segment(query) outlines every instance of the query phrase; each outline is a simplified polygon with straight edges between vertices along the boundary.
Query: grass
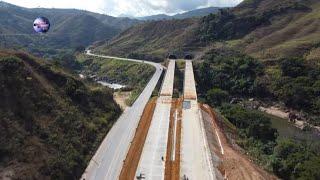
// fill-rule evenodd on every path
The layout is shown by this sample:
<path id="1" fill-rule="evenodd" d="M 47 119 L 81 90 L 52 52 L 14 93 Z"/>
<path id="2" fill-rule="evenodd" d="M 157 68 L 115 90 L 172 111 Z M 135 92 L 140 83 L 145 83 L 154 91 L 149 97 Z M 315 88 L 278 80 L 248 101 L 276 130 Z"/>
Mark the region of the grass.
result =
<path id="1" fill-rule="evenodd" d="M 273 79 L 279 79 L 281 77 L 282 73 L 280 67 L 276 66 L 267 66 L 265 70 L 265 73 Z"/>
<path id="2" fill-rule="evenodd" d="M 291 57 L 298 56 L 302 57 L 309 53 L 315 45 L 320 43 L 320 37 L 319 35 L 320 31 L 318 28 L 320 13 L 320 3 L 314 3 L 311 7 L 313 11 L 300 13 L 295 13 L 289 12 L 279 17 L 272 20 L 269 26 L 259 28 L 252 33 L 247 36 L 247 38 L 250 37 L 254 39 L 254 41 L 250 42 L 248 47 L 246 49 L 250 54 L 257 58 L 264 59 L 278 59 L 282 57 Z"/>

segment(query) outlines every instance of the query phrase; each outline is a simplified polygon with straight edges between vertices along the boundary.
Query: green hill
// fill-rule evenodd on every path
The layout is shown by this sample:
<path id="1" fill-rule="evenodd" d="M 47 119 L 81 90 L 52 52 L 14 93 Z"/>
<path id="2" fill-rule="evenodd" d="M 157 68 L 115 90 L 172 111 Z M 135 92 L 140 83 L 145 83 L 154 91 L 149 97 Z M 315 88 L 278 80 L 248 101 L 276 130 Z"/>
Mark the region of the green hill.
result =
<path id="1" fill-rule="evenodd" d="M 0 126 L 0 177 L 4 177 L 8 175 L 14 179 L 23 177 L 25 179 L 79 179 L 91 157 L 121 112 L 120 108 L 116 104 L 113 99 L 112 91 L 109 89 L 86 84 L 69 74 L 58 66 L 33 57 L 23 53 L 0 51 L 0 117 L 1 121 Z"/>
<path id="2" fill-rule="evenodd" d="M 93 50 L 110 55 L 121 56 L 128 56 L 134 58 L 140 58 L 158 61 L 162 61 L 169 51 L 176 52 L 182 49 L 197 47 L 197 44 L 192 44 L 198 42 L 194 42 L 194 35 L 195 37 L 197 32 L 196 30 L 199 24 L 198 19 L 185 19 L 181 20 L 172 20 L 154 21 L 141 24 L 135 26 L 121 33 L 109 42 L 98 47 Z"/>
<path id="3" fill-rule="evenodd" d="M 262 59 L 277 59 L 285 57 L 304 57 L 308 60 L 317 60 L 319 63 L 319 56 L 320 30 L 319 26 L 320 22 L 320 2 L 311 0 L 303 1 L 292 1 L 283 1 L 287 3 L 287 7 L 282 7 L 276 3 L 271 4 L 271 3 L 265 4 L 270 6 L 274 9 L 275 7 L 283 11 L 278 16 L 270 18 L 270 25 L 256 29 L 245 37 L 240 44 L 245 46 L 245 52 L 255 57 Z M 258 12 L 265 5 L 261 3 L 259 7 L 254 11 Z"/>

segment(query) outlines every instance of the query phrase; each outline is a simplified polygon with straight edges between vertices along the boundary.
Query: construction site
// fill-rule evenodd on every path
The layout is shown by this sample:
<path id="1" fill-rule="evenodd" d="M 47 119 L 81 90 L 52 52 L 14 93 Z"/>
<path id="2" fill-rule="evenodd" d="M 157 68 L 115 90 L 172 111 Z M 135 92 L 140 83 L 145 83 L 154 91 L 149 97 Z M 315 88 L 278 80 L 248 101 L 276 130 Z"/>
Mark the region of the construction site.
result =
<path id="1" fill-rule="evenodd" d="M 158 97 L 151 100 L 146 107 L 141 119 L 129 150 L 119 177 L 121 179 L 170 179 L 174 180 L 183 179 L 222 179 L 216 177 L 222 177 L 214 168 L 205 132 L 203 125 L 201 112 L 197 100 L 197 96 L 192 64 L 191 60 L 185 62 L 183 96 L 179 98 L 172 98 L 174 86 L 175 60 L 170 60 L 165 75 Z"/>
<path id="2" fill-rule="evenodd" d="M 196 88 L 196 84 L 194 76 L 192 61 L 188 60 L 183 60 L 184 67 L 183 92 L 181 96 L 173 99 L 174 80 L 176 64 L 176 60 L 169 60 L 167 69 L 160 89 L 159 96 L 153 98 L 148 102 L 138 126 L 125 160 L 120 174 L 118 179 L 125 180 L 129 179 L 176 180 L 188 180 L 199 179 L 203 180 L 222 179 L 274 179 L 254 165 L 247 157 L 236 152 L 229 143 L 219 124 L 217 116 L 214 110 L 210 106 L 198 103 Z"/>
<path id="3" fill-rule="evenodd" d="M 157 68 L 157 72 L 154 77 L 155 79 L 159 78 L 163 69 L 166 69 L 162 81 L 159 81 L 159 86 L 158 96 L 152 97 L 148 100 L 145 96 L 141 95 L 135 104 L 147 103 L 137 116 L 140 105 L 127 109 L 116 125 L 107 136 L 90 163 L 83 175 L 82 179 L 101 179 L 140 180 L 144 179 L 151 180 L 196 180 L 233 179 L 277 179 L 255 165 L 246 155 L 239 152 L 227 136 L 221 119 L 223 119 L 212 107 L 198 102 L 198 98 L 192 60 L 176 60 L 168 59 L 166 63 L 166 67 L 155 64 Z M 153 84 L 148 85 L 145 92 L 151 96 L 151 89 L 156 86 L 156 81 L 149 81 Z M 116 137 L 122 142 L 112 140 Z"/>

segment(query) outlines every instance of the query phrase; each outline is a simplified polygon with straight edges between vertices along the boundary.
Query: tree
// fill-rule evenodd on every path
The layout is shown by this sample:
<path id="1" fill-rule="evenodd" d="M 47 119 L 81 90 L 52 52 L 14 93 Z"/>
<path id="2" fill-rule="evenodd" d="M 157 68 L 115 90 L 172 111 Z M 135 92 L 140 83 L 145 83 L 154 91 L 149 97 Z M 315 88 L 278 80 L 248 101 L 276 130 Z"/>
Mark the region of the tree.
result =
<path id="1" fill-rule="evenodd" d="M 211 105 L 220 106 L 223 102 L 227 102 L 229 99 L 229 95 L 227 91 L 222 90 L 218 88 L 214 88 L 212 89 L 207 92 L 206 99 Z"/>
<path id="2" fill-rule="evenodd" d="M 297 179 L 304 179 L 309 180 L 320 179 L 320 170 L 319 172 L 320 164 L 320 157 L 313 157 L 315 158 L 311 158 L 311 159 L 300 164 L 296 167 L 295 172 Z"/>
<path id="3" fill-rule="evenodd" d="M 317 156 L 302 144 L 295 142 L 292 140 L 280 140 L 274 150 L 274 160 L 272 163 L 273 170 L 280 178 L 287 179 L 297 179 L 298 177 L 302 179 L 313 179 L 312 176 L 315 177 L 320 174 L 314 173 L 309 174 L 305 174 L 313 169 L 319 169 L 319 160 L 313 160 L 320 157 Z"/>

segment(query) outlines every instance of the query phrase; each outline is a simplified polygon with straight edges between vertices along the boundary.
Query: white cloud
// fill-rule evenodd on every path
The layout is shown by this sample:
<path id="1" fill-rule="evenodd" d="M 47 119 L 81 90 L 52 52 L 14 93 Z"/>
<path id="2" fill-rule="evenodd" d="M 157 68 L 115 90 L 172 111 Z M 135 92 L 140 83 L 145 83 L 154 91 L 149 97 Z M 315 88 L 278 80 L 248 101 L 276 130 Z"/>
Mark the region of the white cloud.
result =
<path id="1" fill-rule="evenodd" d="M 144 16 L 162 13 L 168 14 L 172 14 L 195 9 L 201 7 L 216 6 L 220 7 L 231 6 L 235 6 L 243 0 L 80 0 L 33 0 L 5 0 L 6 2 L 26 7 L 38 7 L 53 8 L 69 8 L 82 9 L 91 11 L 96 12 L 103 13 L 115 16 L 123 15 L 136 16 Z"/>

